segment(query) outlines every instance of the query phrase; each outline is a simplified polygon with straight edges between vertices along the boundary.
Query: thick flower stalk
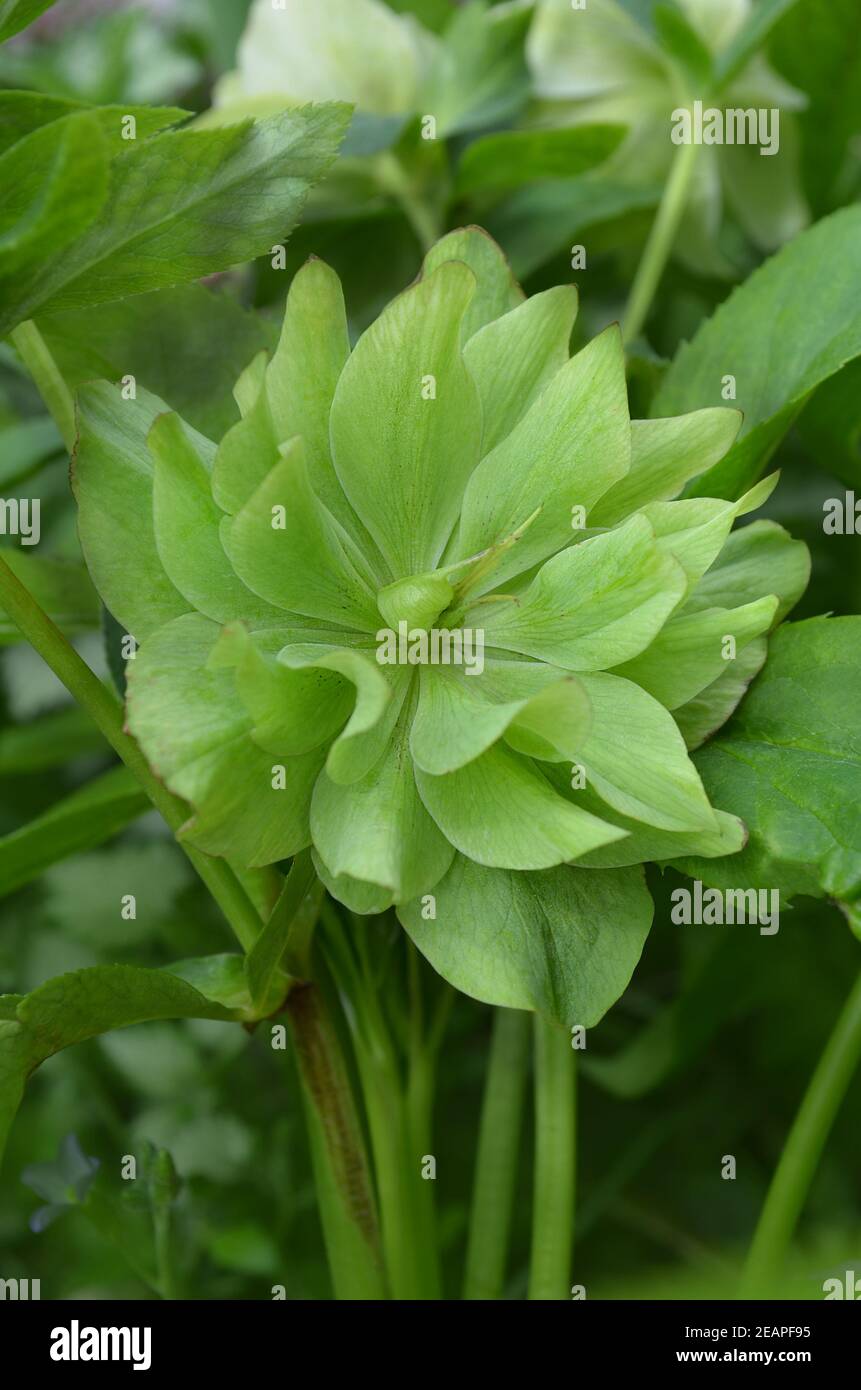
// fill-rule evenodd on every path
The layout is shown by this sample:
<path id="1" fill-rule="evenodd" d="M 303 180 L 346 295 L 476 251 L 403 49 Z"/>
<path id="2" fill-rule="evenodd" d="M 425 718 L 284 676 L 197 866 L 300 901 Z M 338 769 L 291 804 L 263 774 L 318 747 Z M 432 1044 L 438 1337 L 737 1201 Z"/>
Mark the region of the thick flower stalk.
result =
<path id="1" fill-rule="evenodd" d="M 596 930 L 618 883 L 613 871 L 650 860 L 731 854 L 745 839 L 740 820 L 710 803 L 687 751 L 727 719 L 764 658 L 766 635 L 804 589 L 807 552 L 771 522 L 730 529 L 772 489 L 767 479 L 739 501 L 676 499 L 688 480 L 714 465 L 737 436 L 739 413 L 718 407 L 675 419 L 630 421 L 620 334 L 615 325 L 569 357 L 577 291 L 567 285 L 524 299 L 496 245 L 477 228 L 448 234 L 428 255 L 420 278 L 386 309 L 350 350 L 341 286 L 326 264 L 311 260 L 293 280 L 277 352 L 251 361 L 234 389 L 242 417 L 216 445 L 140 389 L 132 402 L 106 381 L 82 389 L 74 471 L 81 539 L 91 574 L 109 609 L 141 644 L 128 669 L 128 725 L 158 776 L 194 809 L 183 834 L 200 850 L 250 866 L 271 865 L 311 846 L 317 872 L 333 896 L 360 914 L 395 906 L 427 954 L 486 913 L 503 948 L 507 922 L 543 911 L 574 894 L 595 902 Z M 464 962 L 440 968 L 458 983 L 500 1003 L 519 1002 L 512 981 L 480 986 Z"/>

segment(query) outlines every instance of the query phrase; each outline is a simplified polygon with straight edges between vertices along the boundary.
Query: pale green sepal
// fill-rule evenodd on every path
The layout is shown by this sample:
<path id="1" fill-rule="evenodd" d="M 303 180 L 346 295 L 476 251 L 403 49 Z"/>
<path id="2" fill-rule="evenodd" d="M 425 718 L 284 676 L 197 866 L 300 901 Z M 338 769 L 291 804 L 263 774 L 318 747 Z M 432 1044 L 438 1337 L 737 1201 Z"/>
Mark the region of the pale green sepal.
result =
<path id="1" fill-rule="evenodd" d="M 684 572 L 673 558 L 659 553 L 650 524 L 643 516 L 637 516 L 614 530 L 567 549 L 547 561 L 517 605 L 484 605 L 470 615 L 470 623 L 483 623 L 487 642 L 575 671 L 603 670 L 635 656 L 651 644 L 687 589 Z"/>
<path id="2" fill-rule="evenodd" d="M 416 765 L 424 771 L 438 776 L 453 771 L 476 758 L 500 738 L 518 716 L 548 687 L 552 689 L 562 682 L 571 690 L 573 700 L 583 689 L 567 674 L 546 664 L 505 658 L 499 653 L 485 655 L 482 673 L 470 674 L 465 666 L 425 666 L 421 668 L 418 704 L 411 731 L 411 751 Z M 577 700 L 578 709 L 582 715 L 582 702 Z"/>
<path id="3" fill-rule="evenodd" d="M 301 439 L 283 446 L 281 461 L 274 467 L 236 517 L 222 520 L 221 539 L 234 570 L 253 591 L 280 609 L 367 632 L 376 630 L 379 619 L 373 594 L 354 567 L 348 553 L 349 539 L 315 496 L 309 484 Z"/>
<path id="4" fill-rule="evenodd" d="M 735 609 L 717 608 L 691 612 L 684 610 L 670 620 L 647 649 L 615 671 L 640 685 L 669 710 L 674 710 L 693 698 L 719 677 L 731 660 L 751 641 L 769 630 L 778 608 L 778 599 L 772 594 Z"/>
<path id="5" fill-rule="evenodd" d="M 359 340 L 340 377 L 332 408 L 331 438 L 335 468 L 348 499 L 378 545 L 395 578 L 434 570 L 456 521 L 464 488 L 478 460 L 481 434 L 481 408 L 476 387 L 465 367 L 459 347 L 460 323 L 476 287 L 473 273 L 460 262 L 444 262 L 431 276 L 422 279 L 391 303 Z"/>
<path id="6" fill-rule="evenodd" d="M 169 579 L 157 551 L 152 515 L 153 461 L 147 446 L 147 436 L 155 418 L 169 408 L 158 398 L 138 387 L 135 400 L 124 400 L 120 388 L 104 381 L 80 387 L 77 394 L 78 436 L 71 469 L 72 486 L 78 505 L 78 533 L 91 578 L 108 609 L 125 629 L 139 640 L 190 609 L 190 604 Z"/>
<path id="7" fill-rule="evenodd" d="M 211 463 L 212 445 L 208 445 L 208 459 L 199 440 L 176 414 L 164 414 L 155 421 L 147 442 L 154 461 L 153 512 L 156 542 L 160 558 L 173 583 L 197 611 L 221 623 L 241 618 L 256 626 L 283 622 L 283 614 L 249 590 L 236 574 L 223 550 L 219 534 L 221 513 L 211 498 L 209 472 L 203 460 Z"/>
<path id="8" fill-rule="evenodd" d="M 804 593 L 810 578 L 811 564 L 809 551 L 804 542 L 795 539 L 774 521 L 759 520 L 731 533 L 715 563 L 699 582 L 688 598 L 685 607 L 688 612 L 714 607 L 735 607 L 745 602 L 751 593 L 764 592 L 776 594 L 779 602 L 774 622 L 782 621 Z"/>
<path id="9" fill-rule="evenodd" d="M 461 340 L 464 345 L 484 326 L 506 314 L 524 301 L 525 295 L 515 279 L 505 255 L 491 236 L 479 226 L 469 226 L 451 231 L 439 240 L 428 252 L 424 260 L 422 274 L 427 278 L 443 264 L 450 261 L 463 262 L 473 271 L 477 284 L 476 291 L 462 321 Z"/>
<path id="10" fill-rule="evenodd" d="M 312 858 L 316 872 L 327 891 L 351 911 L 359 915 L 377 915 L 386 911 L 393 905 L 394 899 L 391 891 L 381 886 L 351 878 L 348 874 L 333 875 L 317 852 L 312 850 Z"/>
<path id="11" fill-rule="evenodd" d="M 252 389 L 257 388 L 257 397 L 247 410 L 242 411 L 242 418 L 228 430 L 218 446 L 212 470 L 212 495 L 220 510 L 232 515 L 240 511 L 279 459 L 278 442 L 272 420 L 264 381 L 259 380 L 259 372 L 254 372 L 242 386 L 236 384 L 247 404 Z M 265 367 L 265 352 L 262 356 Z"/>
<path id="12" fill-rule="evenodd" d="M 652 920 L 653 908 L 641 868 L 615 872 L 590 872 L 565 866 L 538 873 L 520 873 L 484 868 L 459 855 L 434 893 L 434 915 L 426 914 L 421 900 L 400 907 L 398 916 L 414 942 L 437 972 L 463 993 L 496 1006 L 537 1011 L 569 1030 L 575 1024 L 593 1027 L 625 990 L 637 964 Z"/>
<path id="13" fill-rule="evenodd" d="M 314 668 L 337 675 L 354 687 L 354 695 L 347 704 L 353 706 L 349 717 L 328 752 L 326 767 L 329 777 L 339 785 L 354 782 L 365 776 L 382 755 L 398 719 L 409 684 L 409 672 L 401 668 L 391 673 L 391 680 L 387 679 L 369 654 L 352 648 L 333 649 L 325 652 L 308 647 L 287 646 L 278 653 L 278 662 L 297 671 L 309 671 Z"/>
<path id="14" fill-rule="evenodd" d="M 715 815 L 675 722 L 667 710 L 636 684 L 606 672 L 580 676 L 593 713 L 589 735 L 579 749 L 571 748 L 571 756 L 582 764 L 588 782 L 608 805 L 626 817 L 672 831 L 714 830 Z"/>
<path id="15" fill-rule="evenodd" d="M 233 395 L 243 419 L 252 411 L 258 400 L 264 385 L 269 355 L 265 348 L 260 351 L 242 371 L 233 388 Z"/>
<path id="16" fill-rule="evenodd" d="M 766 661 L 769 644 L 764 636 L 750 642 L 715 680 L 692 699 L 674 710 L 673 716 L 689 750 L 696 749 L 721 728 L 732 714 Z"/>
<path id="17" fill-rule="evenodd" d="M 447 559 L 453 560 L 475 555 L 502 540 L 530 521 L 523 534 L 502 556 L 475 592 L 484 592 L 531 568 L 574 540 L 596 502 L 611 485 L 627 473 L 630 463 L 630 430 L 622 342 L 617 325 L 599 335 L 557 372 L 513 430 L 476 468 L 465 491 L 459 530 Z"/>
<path id="18" fill-rule="evenodd" d="M 377 593 L 377 604 L 380 614 L 391 629 L 397 630 L 400 622 L 405 620 L 411 627 L 430 628 L 436 619 L 450 604 L 454 595 L 454 589 L 444 575 L 436 573 L 421 575 L 413 575 L 397 580 Z"/>
<path id="19" fill-rule="evenodd" d="M 678 495 L 686 483 L 720 461 L 729 450 L 737 437 L 742 421 L 742 412 L 733 409 L 717 407 L 694 411 L 686 415 L 652 420 L 632 420 L 631 425 L 631 467 L 627 475 L 606 492 L 593 509 L 589 519 L 595 526 L 611 526 L 648 503 L 669 500 Z"/>
<path id="20" fill-rule="evenodd" d="M 318 781 L 312 799 L 311 820 L 314 843 L 334 877 L 344 875 L 391 890 L 395 901 L 404 901 L 431 890 L 450 866 L 454 851 L 425 809 L 417 791 L 408 746 L 408 721 L 403 716 L 384 752 L 368 774 L 346 786 L 335 784 L 324 770 Z"/>
<path id="21" fill-rule="evenodd" d="M 519 306 L 481 328 L 464 346 L 464 361 L 478 388 L 483 414 L 482 456 L 488 453 L 509 434 L 547 384 L 569 359 L 569 345 L 578 306 L 577 289 L 573 285 L 556 287 L 533 296 Z"/>
<path id="22" fill-rule="evenodd" d="M 535 764 L 499 743 L 465 766 L 444 776 L 433 776 L 416 768 L 416 781 L 421 797 L 445 836 L 461 853 L 486 866 L 525 870 L 548 868 L 622 836 L 624 832 L 571 804 L 557 794 Z"/>

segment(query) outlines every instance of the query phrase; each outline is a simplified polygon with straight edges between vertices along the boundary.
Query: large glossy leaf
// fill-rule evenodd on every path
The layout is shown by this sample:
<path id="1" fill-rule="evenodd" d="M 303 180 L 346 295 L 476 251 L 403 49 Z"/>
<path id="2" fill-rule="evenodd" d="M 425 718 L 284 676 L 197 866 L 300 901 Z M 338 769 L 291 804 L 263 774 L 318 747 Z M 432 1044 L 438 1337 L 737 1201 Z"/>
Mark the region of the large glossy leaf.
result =
<path id="1" fill-rule="evenodd" d="M 46 246 L 41 262 L 7 284 L 0 333 L 37 313 L 77 308 L 192 280 L 265 253 L 295 221 L 309 190 L 331 164 L 350 115 L 346 107 L 335 103 L 286 111 L 260 121 L 213 130 L 168 132 L 134 143 L 112 161 L 104 210 L 88 230 L 58 257 Z"/>
<path id="2" fill-rule="evenodd" d="M 771 641 L 769 658 L 760 677 L 726 729 L 694 756 L 711 800 L 743 817 L 751 837 L 742 853 L 729 860 L 679 860 L 678 867 L 717 886 L 779 889 L 784 900 L 798 893 L 832 896 L 850 902 L 861 894 L 861 618 L 819 618 L 782 627 Z"/>
<path id="3" fill-rule="evenodd" d="M 399 909 L 399 916 L 414 942 L 438 972 L 459 990 L 491 1004 L 537 1011 L 569 1028 L 575 1024 L 593 1026 L 624 992 L 638 960 L 652 920 L 652 904 L 641 869 L 594 872 L 561 867 L 538 873 L 516 873 L 482 867 L 459 856 L 435 891 L 435 919 L 426 919 L 420 901 Z"/>
<path id="4" fill-rule="evenodd" d="M 744 411 L 744 425 L 738 442 L 724 460 L 705 472 L 690 489 L 697 495 L 737 497 L 755 481 L 812 390 L 861 353 L 861 313 L 855 288 L 861 275 L 861 208 L 854 206 L 828 217 L 797 237 L 755 272 L 677 353 L 653 405 L 654 415 L 668 415 L 721 404 L 723 381 L 728 374 L 736 377 L 737 405 Z"/>

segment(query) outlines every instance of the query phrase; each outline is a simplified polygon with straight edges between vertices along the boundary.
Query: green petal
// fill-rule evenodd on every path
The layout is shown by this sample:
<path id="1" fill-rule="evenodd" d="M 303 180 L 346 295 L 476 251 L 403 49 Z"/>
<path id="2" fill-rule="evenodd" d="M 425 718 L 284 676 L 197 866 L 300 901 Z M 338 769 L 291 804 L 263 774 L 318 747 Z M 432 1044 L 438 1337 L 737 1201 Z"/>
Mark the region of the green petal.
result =
<path id="1" fill-rule="evenodd" d="M 575 286 L 560 286 L 535 295 L 519 306 L 479 330 L 464 347 L 464 360 L 479 390 L 483 416 L 482 456 L 487 454 L 509 434 L 544 387 L 569 360 L 569 345 L 578 303 Z"/>
<path id="2" fill-rule="evenodd" d="M 245 418 L 254 408 L 259 398 L 260 392 L 265 383 L 268 355 L 266 349 L 262 349 L 241 372 L 233 387 L 233 394 L 240 411 L 241 418 Z"/>
<path id="3" fill-rule="evenodd" d="M 234 569 L 250 589 L 280 609 L 366 631 L 377 629 L 379 619 L 373 594 L 355 568 L 349 554 L 350 541 L 314 495 L 309 484 L 301 439 L 282 447 L 283 456 L 236 517 L 222 520 L 221 539 Z"/>
<path id="4" fill-rule="evenodd" d="M 454 230 L 439 240 L 426 255 L 422 272 L 425 277 L 431 276 L 442 264 L 452 261 L 465 263 L 473 271 L 477 284 L 476 290 L 463 318 L 461 341 L 465 344 L 482 328 L 524 302 L 525 295 L 515 279 L 504 253 L 491 236 L 481 228 L 473 226 Z"/>
<path id="5" fill-rule="evenodd" d="M 218 447 L 212 469 L 212 495 L 221 511 L 234 514 L 242 508 L 278 460 L 278 445 L 265 388 L 265 375 L 261 378 L 259 364 L 262 358 L 265 367 L 265 354 L 260 354 L 240 378 L 234 390 L 242 412 L 242 418 L 227 431 Z M 254 389 L 256 394 L 252 402 L 249 395 Z"/>
<path id="6" fill-rule="evenodd" d="M 525 571 L 577 537 L 572 528 L 572 507 L 581 506 L 588 512 L 608 488 L 628 471 L 630 456 L 630 431 L 621 336 L 615 325 L 596 338 L 558 371 L 508 437 L 483 459 L 471 477 L 464 496 L 460 528 L 450 559 L 468 558 L 505 539 L 537 513 L 520 539 L 504 553 L 478 592 L 486 591 Z"/>
<path id="7" fill-rule="evenodd" d="M 621 831 L 560 797 L 531 761 L 498 744 L 473 761 L 448 775 L 436 777 L 416 769 L 416 781 L 423 801 L 448 840 L 471 859 L 488 866 L 515 869 L 542 869 L 556 865 L 621 836 Z"/>
<path id="8" fill-rule="evenodd" d="M 192 607 L 221 623 L 240 617 L 256 625 L 283 621 L 282 614 L 248 590 L 234 572 L 219 539 L 219 524 L 223 516 L 211 497 L 208 467 L 212 459 L 213 447 L 173 413 L 159 416 L 149 434 L 148 445 L 154 461 L 153 515 L 158 553 L 170 578 Z"/>
<path id="9" fill-rule="evenodd" d="M 782 620 L 802 596 L 809 581 L 811 565 L 809 552 L 804 542 L 794 539 L 777 523 L 761 519 L 731 534 L 713 567 L 702 577 L 685 604 L 687 612 L 716 607 L 735 607 L 745 602 L 751 594 L 765 591 L 777 595 L 779 603 L 774 623 Z"/>
<path id="10" fill-rule="evenodd" d="M 613 485 L 596 504 L 590 515 L 590 524 L 597 526 L 612 526 L 647 503 L 668 500 L 676 496 L 690 479 L 707 470 L 727 453 L 738 434 L 743 419 L 740 411 L 724 408 L 710 408 L 691 412 L 683 416 L 652 420 L 635 420 L 631 422 L 631 467 L 627 475 Z"/>
<path id="11" fill-rule="evenodd" d="M 726 502 L 719 499 L 699 498 L 650 504 L 643 508 L 643 513 L 654 528 L 659 550 L 671 555 L 683 566 L 691 589 L 713 563 L 720 552 L 735 520 L 762 505 L 777 485 L 779 474 L 773 474 L 756 485 L 737 502 Z"/>
<path id="12" fill-rule="evenodd" d="M 399 908 L 399 917 L 415 943 L 436 970 L 459 991 L 496 1006 L 538 1011 L 565 1026 L 593 1026 L 624 992 L 640 956 L 652 919 L 653 905 L 640 870 L 595 873 L 563 867 L 539 873 L 515 873 L 485 868 L 459 856 L 435 891 L 435 919 L 425 921 L 420 901 Z"/>
<path id="13" fill-rule="evenodd" d="M 745 827 L 738 817 L 716 810 L 716 829 L 690 832 L 672 832 L 614 815 L 619 827 L 630 832 L 628 838 L 589 853 L 576 861 L 581 867 L 599 869 L 603 871 L 652 862 L 664 862 L 677 856 L 694 855 L 703 858 L 718 858 L 736 853 L 744 846 L 747 838 Z"/>
<path id="14" fill-rule="evenodd" d="M 407 719 L 402 717 L 395 735 L 371 771 L 348 786 L 335 784 L 325 771 L 319 778 L 313 797 L 311 819 L 314 843 L 334 876 L 344 875 L 391 890 L 396 901 L 407 900 L 432 889 L 449 867 L 454 851 L 428 814 L 418 794 L 409 752 Z"/>
<path id="15" fill-rule="evenodd" d="M 689 750 L 696 749 L 723 726 L 746 693 L 752 681 L 759 673 L 765 663 L 768 651 L 768 641 L 764 636 L 750 642 L 715 680 L 692 699 L 674 710 L 673 716 Z"/>
<path id="16" fill-rule="evenodd" d="M 349 688 L 338 675 L 317 665 L 294 671 L 274 659 L 284 646 L 284 633 L 277 629 L 251 634 L 243 624 L 235 623 L 222 630 L 208 663 L 209 670 L 232 666 L 235 674 L 237 692 L 253 723 L 251 736 L 260 748 L 275 755 L 299 755 L 330 741 L 349 717 L 353 701 Z"/>
<path id="17" fill-rule="evenodd" d="M 281 760 L 286 770 L 286 789 L 272 788 L 273 757 L 257 747 L 250 737 L 251 720 L 237 693 L 232 670 L 208 668 L 208 660 L 221 631 L 217 624 L 197 614 L 186 614 L 148 637 L 129 666 L 127 713 L 129 727 L 156 772 L 173 792 L 191 803 L 196 813 L 182 834 L 208 853 L 227 856 L 246 866 L 258 867 L 293 855 L 310 843 L 308 816 L 312 789 L 325 755 L 324 749 Z"/>
<path id="18" fill-rule="evenodd" d="M 693 763 L 688 758 L 685 743 L 671 715 L 639 686 L 606 672 L 581 676 L 593 712 L 590 733 L 580 749 L 571 749 L 571 756 L 583 765 L 589 785 L 616 811 L 629 818 L 672 831 L 696 831 L 715 828 L 715 816 Z"/>
<path id="19" fill-rule="evenodd" d="M 545 563 L 517 607 L 501 604 L 479 610 L 488 642 L 575 671 L 599 671 L 635 656 L 652 642 L 686 590 L 684 571 L 672 558 L 659 552 L 649 523 L 642 517 L 635 517 L 621 527 L 563 551 Z"/>
<path id="20" fill-rule="evenodd" d="M 341 784 L 357 781 L 366 775 L 383 754 L 399 717 L 408 688 L 411 671 L 400 668 L 391 671 L 391 680 L 387 680 L 370 656 L 354 649 L 339 648 L 326 651 L 307 647 L 288 646 L 279 651 L 278 662 L 297 671 L 318 669 L 335 673 L 354 686 L 355 692 L 350 717 L 329 750 L 326 766 L 331 781 Z"/>
<path id="21" fill-rule="evenodd" d="M 351 878 L 349 875 L 333 875 L 317 852 L 312 850 L 312 857 L 316 872 L 327 891 L 351 911 L 359 915 L 378 915 L 388 910 L 393 904 L 394 899 L 391 891 L 381 886 Z"/>
<path id="22" fill-rule="evenodd" d="M 446 262 L 397 298 L 362 336 L 341 375 L 332 409 L 331 434 L 336 470 L 350 502 L 378 545 L 396 578 L 434 569 L 455 524 L 465 483 L 478 460 L 482 416 L 476 388 L 464 365 L 459 346 L 461 320 L 475 288 L 473 273 L 459 262 Z"/>
<path id="23" fill-rule="evenodd" d="M 733 636 L 737 654 L 752 640 L 770 629 L 778 606 L 777 597 L 770 595 L 735 609 L 712 608 L 697 612 L 684 611 L 669 621 L 650 646 L 634 659 L 618 667 L 615 673 L 635 681 L 672 711 L 692 699 L 721 675 L 730 659 L 723 654 L 726 637 Z"/>
<path id="24" fill-rule="evenodd" d="M 466 667 L 428 666 L 421 668 L 418 706 L 411 730 L 411 750 L 416 765 L 433 776 L 448 773 L 471 761 L 497 741 L 516 717 L 540 691 L 559 682 L 562 672 L 544 664 L 495 657 L 485 657 L 484 668 L 480 675 L 468 675 Z"/>
<path id="25" fill-rule="evenodd" d="M 136 400 L 123 400 L 120 388 L 103 381 L 81 387 L 77 393 L 79 433 L 72 466 L 72 482 L 78 505 L 79 536 L 92 580 L 113 616 L 139 640 L 189 610 L 190 605 L 169 579 L 157 552 L 152 517 L 153 462 L 145 441 L 156 415 L 168 409 L 162 401 L 138 387 Z"/>

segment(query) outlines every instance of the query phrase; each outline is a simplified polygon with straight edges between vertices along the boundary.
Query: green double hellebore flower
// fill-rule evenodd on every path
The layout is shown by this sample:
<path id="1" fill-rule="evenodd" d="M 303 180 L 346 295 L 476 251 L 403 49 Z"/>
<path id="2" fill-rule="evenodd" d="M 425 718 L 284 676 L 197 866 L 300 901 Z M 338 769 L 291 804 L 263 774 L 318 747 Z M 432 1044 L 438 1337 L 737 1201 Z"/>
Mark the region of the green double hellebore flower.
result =
<path id="1" fill-rule="evenodd" d="M 404 923 L 443 972 L 482 997 L 517 1003 L 527 986 L 504 933 L 537 917 L 533 950 L 551 920 L 594 910 L 596 931 L 609 912 L 635 937 L 622 973 L 631 974 L 648 922 L 640 865 L 644 860 L 728 854 L 744 843 L 741 822 L 710 804 L 686 749 L 725 721 L 765 654 L 764 635 L 805 587 L 806 551 L 772 523 L 758 522 L 729 535 L 735 518 L 759 504 L 772 485 L 762 483 L 741 501 L 669 499 L 726 452 L 738 432 L 739 413 L 718 407 L 675 419 L 630 421 L 620 334 L 615 325 L 569 358 L 577 292 L 569 285 L 524 298 L 493 241 L 471 228 L 445 236 L 428 255 L 420 279 L 390 305 L 350 351 L 341 285 L 327 265 L 311 260 L 292 282 L 278 351 L 251 362 L 234 390 L 242 417 L 216 446 L 140 389 L 134 402 L 106 382 L 83 389 L 74 473 L 83 550 L 105 604 L 142 645 L 128 668 L 128 724 L 157 774 L 195 809 L 185 833 L 200 849 L 248 866 L 265 866 L 312 846 L 317 871 L 334 896 L 361 913 L 397 904 Z M 455 633 L 481 645 L 481 660 L 459 661 Z M 484 931 L 503 955 L 492 983 Z"/>

